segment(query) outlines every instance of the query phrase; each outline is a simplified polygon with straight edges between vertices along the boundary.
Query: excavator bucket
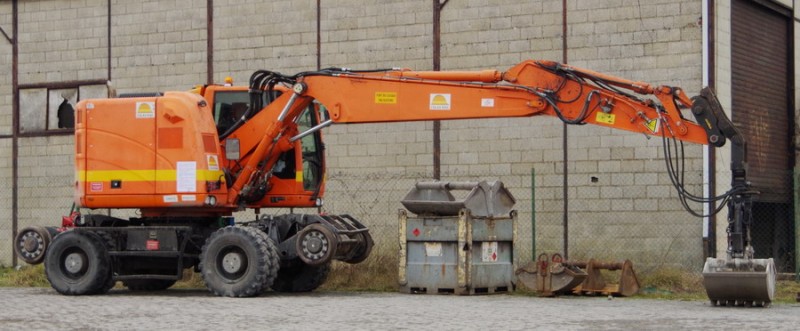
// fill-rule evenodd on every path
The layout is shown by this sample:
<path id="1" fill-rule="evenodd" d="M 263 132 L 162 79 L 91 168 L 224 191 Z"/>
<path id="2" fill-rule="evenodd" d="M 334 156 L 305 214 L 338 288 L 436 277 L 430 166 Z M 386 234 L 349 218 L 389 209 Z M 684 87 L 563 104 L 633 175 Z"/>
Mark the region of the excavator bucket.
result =
<path id="1" fill-rule="evenodd" d="M 774 298 L 776 279 L 777 275 L 773 259 L 742 259 L 738 258 L 730 260 L 713 258 L 708 258 L 703 268 L 703 281 L 708 297 L 713 305 L 728 306 L 756 306 L 765 307 L 769 306 Z"/>
<path id="2" fill-rule="evenodd" d="M 561 294 L 568 294 L 572 292 L 574 288 L 583 283 L 587 276 L 586 272 L 575 266 L 562 263 L 560 256 L 556 253 L 550 261 L 546 254 L 541 254 L 538 260 L 529 262 L 526 266 L 519 268 L 516 272 L 519 281 L 529 288 L 538 291 L 540 296 L 555 296 Z"/>
<path id="3" fill-rule="evenodd" d="M 586 294 L 598 294 L 628 297 L 637 294 L 640 288 L 639 280 L 634 271 L 632 262 L 629 259 L 621 262 L 602 262 L 591 259 L 587 262 L 568 262 L 567 264 L 586 269 L 587 278 L 574 292 Z M 618 271 L 618 281 L 615 283 L 607 284 L 601 272 L 603 270 L 611 272 Z"/>

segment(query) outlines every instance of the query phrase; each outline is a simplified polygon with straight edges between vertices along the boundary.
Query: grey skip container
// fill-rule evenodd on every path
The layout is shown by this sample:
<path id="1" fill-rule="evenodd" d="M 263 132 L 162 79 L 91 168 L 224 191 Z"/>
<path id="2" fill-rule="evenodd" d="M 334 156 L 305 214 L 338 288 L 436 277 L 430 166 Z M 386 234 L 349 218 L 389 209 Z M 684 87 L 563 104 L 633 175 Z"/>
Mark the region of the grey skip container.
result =
<path id="1" fill-rule="evenodd" d="M 514 288 L 514 258 L 513 245 L 516 234 L 517 212 L 512 210 L 515 200 L 499 181 L 491 182 L 418 182 L 402 201 L 407 210 L 399 210 L 399 236 L 400 246 L 399 279 L 400 291 L 405 293 L 454 294 L 462 295 L 512 292 Z M 452 195 L 451 190 L 470 190 L 465 198 L 457 199 Z M 408 210 L 415 214 L 410 216 Z"/>

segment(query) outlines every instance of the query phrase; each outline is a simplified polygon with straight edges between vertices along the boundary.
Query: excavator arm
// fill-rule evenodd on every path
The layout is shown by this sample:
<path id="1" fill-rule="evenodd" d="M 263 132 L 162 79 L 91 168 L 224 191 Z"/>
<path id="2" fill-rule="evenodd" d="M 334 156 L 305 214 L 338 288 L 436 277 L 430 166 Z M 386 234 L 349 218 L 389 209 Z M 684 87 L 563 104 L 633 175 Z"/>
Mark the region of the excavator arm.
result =
<path id="1" fill-rule="evenodd" d="M 238 137 L 243 166 L 233 179 L 227 202 L 232 205 L 253 190 L 258 178 L 268 176 L 280 154 L 292 148 L 294 141 L 335 123 L 369 123 L 522 117 L 545 115 L 556 117 L 565 123 L 577 125 L 591 124 L 658 137 L 664 140 L 665 159 L 670 155 L 676 141 L 721 146 L 731 140 L 733 149 L 731 190 L 718 197 L 697 197 L 685 191 L 672 165 L 668 162 L 670 176 L 687 210 L 686 199 L 701 203 L 716 201 L 728 208 L 728 256 L 724 259 L 708 259 L 704 272 L 709 299 L 716 304 L 768 304 L 773 298 L 775 272 L 772 260 L 754 260 L 750 236 L 752 195 L 757 194 L 750 189 L 745 176 L 744 139 L 724 113 L 712 91 L 707 88 L 691 99 L 678 87 L 650 85 L 551 61 L 523 61 L 504 72 L 494 70 L 474 71 L 414 71 L 403 69 L 361 71 L 333 68 L 287 76 L 268 71 L 258 71 L 250 79 L 251 106 L 255 111 L 241 120 L 233 137 Z M 295 121 L 303 111 L 317 104 L 323 105 L 330 116 L 305 132 L 298 132 Z M 264 93 L 271 93 L 276 86 L 284 86 L 291 89 L 261 109 Z M 739 290 L 745 279 L 749 280 L 748 291 Z M 696 120 L 685 119 L 682 109 L 692 114 Z"/>

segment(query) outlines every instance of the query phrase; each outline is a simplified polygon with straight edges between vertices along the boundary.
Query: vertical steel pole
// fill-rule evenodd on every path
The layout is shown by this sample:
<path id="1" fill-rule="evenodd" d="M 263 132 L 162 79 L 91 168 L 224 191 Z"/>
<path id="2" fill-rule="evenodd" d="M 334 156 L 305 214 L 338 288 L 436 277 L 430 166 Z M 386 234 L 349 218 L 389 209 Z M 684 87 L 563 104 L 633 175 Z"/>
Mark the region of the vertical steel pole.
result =
<path id="1" fill-rule="evenodd" d="M 439 0 L 433 0 L 433 71 L 440 71 L 440 63 L 441 31 L 440 20 L 441 12 L 443 8 L 449 0 L 442 2 Z M 433 122 L 433 178 L 437 180 L 441 180 L 441 140 L 440 142 L 441 122 L 437 120 Z"/>
<path id="2" fill-rule="evenodd" d="M 214 57 L 213 40 L 214 42 L 213 27 L 213 19 L 214 7 L 213 0 L 207 0 L 207 66 L 207 84 L 213 84 L 214 76 L 214 66 L 213 68 Z"/>
<path id="3" fill-rule="evenodd" d="M 568 211 L 569 213 L 568 180 L 568 136 L 567 123 L 562 123 L 563 133 L 562 141 L 563 159 L 563 166 L 562 170 L 563 174 L 563 215 L 562 219 L 563 227 L 563 254 L 565 260 L 569 260 L 569 222 Z M 567 0 L 562 0 L 562 62 L 566 64 L 568 61 L 567 51 L 568 47 L 567 42 L 567 34 L 568 30 L 567 23 Z"/>

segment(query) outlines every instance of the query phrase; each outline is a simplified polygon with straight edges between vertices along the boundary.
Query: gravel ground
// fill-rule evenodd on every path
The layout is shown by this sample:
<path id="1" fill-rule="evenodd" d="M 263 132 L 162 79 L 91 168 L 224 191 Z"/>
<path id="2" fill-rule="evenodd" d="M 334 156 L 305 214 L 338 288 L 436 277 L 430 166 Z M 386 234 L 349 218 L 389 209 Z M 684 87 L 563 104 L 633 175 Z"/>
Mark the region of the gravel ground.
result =
<path id="1" fill-rule="evenodd" d="M 53 289 L 37 288 L 0 288 L 0 330 L 265 330 L 349 330 L 404 329 L 465 330 L 489 329 L 510 330 L 534 329 L 559 330 L 701 330 L 800 330 L 800 304 L 780 304 L 767 308 L 738 308 L 716 307 L 702 301 L 667 301 L 624 298 L 580 297 L 544 298 L 509 295 L 472 296 L 416 295 L 393 293 L 336 293 L 328 292 L 293 295 L 268 293 L 256 298 L 230 298 L 216 297 L 203 290 L 170 290 L 161 292 L 137 293 L 114 289 L 107 295 L 74 297 L 60 296 Z"/>

